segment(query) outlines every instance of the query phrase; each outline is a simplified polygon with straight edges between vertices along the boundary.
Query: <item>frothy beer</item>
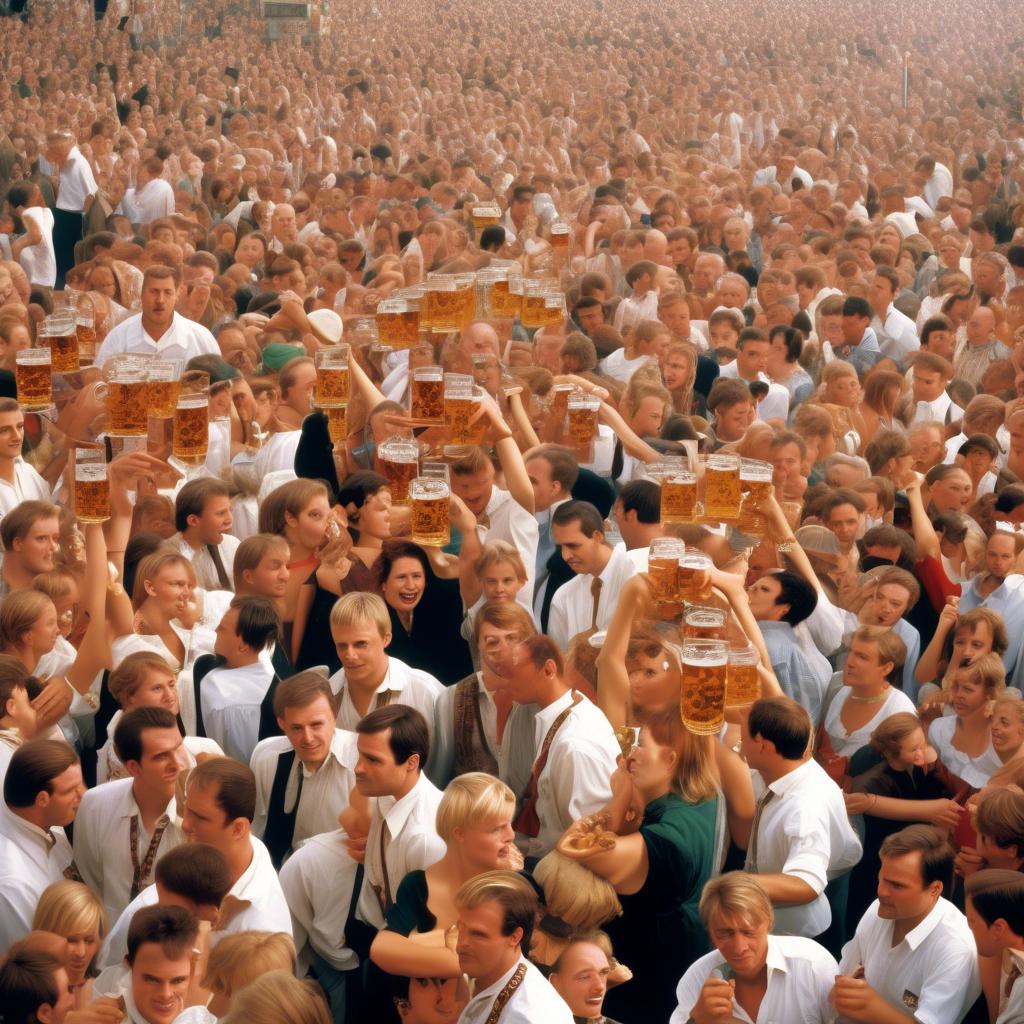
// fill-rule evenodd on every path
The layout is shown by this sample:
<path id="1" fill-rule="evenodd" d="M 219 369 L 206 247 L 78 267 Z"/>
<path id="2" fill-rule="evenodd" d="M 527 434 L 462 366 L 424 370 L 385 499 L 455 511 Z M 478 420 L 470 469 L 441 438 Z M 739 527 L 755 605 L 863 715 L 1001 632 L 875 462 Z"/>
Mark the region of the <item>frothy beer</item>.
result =
<path id="1" fill-rule="evenodd" d="M 680 707 L 683 724 L 691 732 L 701 735 L 713 735 L 720 731 L 724 718 L 727 665 L 727 647 L 724 642 L 711 640 L 684 641 L 682 661 L 682 681 L 680 693 Z"/>
<path id="2" fill-rule="evenodd" d="M 87 462 L 78 462 L 75 467 L 74 495 L 75 499 L 75 511 L 79 521 L 87 523 L 103 523 L 111 518 L 109 480 L 105 463 L 98 458 Z"/>
<path id="3" fill-rule="evenodd" d="M 442 547 L 450 543 L 450 492 L 447 482 L 439 478 L 429 478 L 419 477 L 412 481 L 410 488 L 412 500 L 412 539 L 414 543 L 424 546 Z"/>
<path id="4" fill-rule="evenodd" d="M 205 462 L 208 453 L 209 435 L 209 402 L 206 394 L 192 394 L 181 396 L 178 401 L 174 416 L 172 456 L 187 465 L 200 465 Z"/>
<path id="5" fill-rule="evenodd" d="M 411 416 L 415 419 L 439 423 L 445 420 L 445 411 L 443 375 L 440 367 L 423 367 L 413 371 L 411 386 Z"/>
<path id="6" fill-rule="evenodd" d="M 51 353 L 49 347 L 24 349 L 16 354 L 16 384 L 18 401 L 22 408 L 27 410 L 48 408 L 52 403 Z"/>
<path id="7" fill-rule="evenodd" d="M 148 397 L 148 383 L 144 380 L 119 380 L 115 379 L 108 382 L 107 401 L 108 433 L 115 436 L 131 437 L 147 435 L 149 410 Z"/>

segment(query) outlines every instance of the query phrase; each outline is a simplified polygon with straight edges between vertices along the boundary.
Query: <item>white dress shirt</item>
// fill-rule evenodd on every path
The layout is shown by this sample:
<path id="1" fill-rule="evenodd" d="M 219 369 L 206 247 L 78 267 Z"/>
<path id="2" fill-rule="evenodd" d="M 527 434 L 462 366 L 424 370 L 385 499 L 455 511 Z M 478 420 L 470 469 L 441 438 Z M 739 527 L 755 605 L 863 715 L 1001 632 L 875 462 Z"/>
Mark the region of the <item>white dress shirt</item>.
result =
<path id="1" fill-rule="evenodd" d="M 579 633 L 591 629 L 594 609 L 592 590 L 594 577 L 589 574 L 581 574 L 568 581 L 557 590 L 551 601 L 548 623 L 548 635 L 563 652 L 568 650 L 570 641 Z M 609 561 L 600 574 L 602 584 L 598 601 L 596 629 L 605 629 L 610 623 L 617 605 L 621 589 L 636 572 L 635 566 L 629 557 L 624 542 L 613 546 Z"/>
<path id="2" fill-rule="evenodd" d="M 87 199 L 99 190 L 90 165 L 76 145 L 70 151 L 67 159 L 59 171 L 56 208 L 63 211 L 83 213 Z"/>
<path id="3" fill-rule="evenodd" d="M 133 862 L 131 854 L 130 830 L 132 818 L 139 818 L 136 854 L 139 865 L 143 863 L 152 835 L 145 830 L 133 790 L 134 780 L 129 778 L 109 782 L 88 791 L 84 794 L 76 816 L 73 835 L 75 861 L 84 882 L 102 898 L 110 921 L 116 920 L 132 899 Z M 163 813 L 169 820 L 162 837 L 153 864 L 161 856 L 185 841 L 176 801 L 172 796 Z"/>
<path id="4" fill-rule="evenodd" d="M 359 957 L 346 945 L 345 926 L 348 918 L 358 864 L 350 856 L 346 848 L 347 834 L 340 829 L 311 837 L 284 863 L 280 873 L 280 882 L 292 915 L 293 931 L 301 974 L 310 966 L 310 949 L 321 957 L 336 970 L 346 970 L 359 966 Z"/>
<path id="5" fill-rule="evenodd" d="M 432 733 L 434 717 L 434 706 L 444 687 L 435 677 L 421 670 L 413 668 L 396 658 L 389 656 L 387 673 L 375 692 L 375 696 L 391 690 L 395 693 L 390 703 L 399 703 L 416 708 L 423 714 Z M 355 707 L 345 682 L 345 673 L 343 667 L 329 679 L 333 693 L 339 698 L 339 709 L 337 723 L 339 728 L 354 731 L 362 717 Z M 377 696 L 370 703 L 370 711 L 375 708 Z"/>
<path id="6" fill-rule="evenodd" d="M 175 197 L 173 187 L 163 178 L 154 178 L 144 184 L 141 189 L 129 188 L 125 193 L 118 210 L 134 225 L 147 225 L 158 219 L 173 215 L 175 211 Z"/>
<path id="7" fill-rule="evenodd" d="M 731 1013 L 734 1020 L 754 1024 L 825 1024 L 835 1019 L 835 1011 L 828 1001 L 838 972 L 836 961 L 828 951 L 811 939 L 802 937 L 769 935 L 766 961 L 767 971 L 767 987 L 755 1021 L 734 999 Z M 721 953 L 716 950 L 700 958 L 686 971 L 677 988 L 678 1005 L 668 1024 L 687 1024 L 705 983 L 713 975 L 727 979 L 733 976 Z"/>
<path id="8" fill-rule="evenodd" d="M 922 191 L 924 199 L 933 210 L 937 208 L 939 200 L 944 197 L 953 195 L 954 189 L 954 183 L 952 174 L 946 166 L 937 162 L 933 173 L 925 183 Z"/>
<path id="9" fill-rule="evenodd" d="M 1004 951 L 999 987 L 1000 996 L 999 1015 L 995 1024 L 1024 1024 L 1024 983 L 1021 979 L 1024 975 L 1024 951 L 1008 949 Z M 1009 972 L 1011 968 L 1017 973 L 1008 992 L 1006 987 L 1010 979 Z"/>
<path id="10" fill-rule="evenodd" d="M 492 985 L 474 994 L 463 1010 L 457 1024 L 486 1024 L 498 996 L 521 965 L 526 965 L 526 973 L 521 984 L 514 990 L 499 1017 L 499 1024 L 573 1024 L 573 1016 L 569 1008 L 550 983 L 533 964 L 521 956 L 515 965 Z"/>
<path id="11" fill-rule="evenodd" d="M 22 249 L 18 260 L 32 284 L 51 288 L 55 286 L 57 272 L 55 252 L 53 242 L 54 218 L 53 212 L 48 207 L 30 207 L 23 210 L 21 219 L 33 221 L 39 229 L 42 237 L 40 242 Z"/>
<path id="12" fill-rule="evenodd" d="M 651 356 L 645 355 L 633 358 L 627 358 L 625 348 L 617 349 L 601 360 L 599 366 L 602 373 L 619 381 L 627 382 L 637 370 L 652 360 Z"/>
<path id="13" fill-rule="evenodd" d="M 21 939 L 30 931 L 37 904 L 44 890 L 51 884 L 64 878 L 64 872 L 72 862 L 72 850 L 62 828 L 53 828 L 48 833 L 15 814 L 0 799 L 0 918 L 0 957 L 15 942 Z"/>
<path id="14" fill-rule="evenodd" d="M 624 335 L 644 320 L 657 320 L 659 296 L 656 290 L 652 289 L 641 296 L 632 295 L 622 300 L 616 308 L 613 319 L 613 326 L 620 334 Z"/>
<path id="15" fill-rule="evenodd" d="M 14 484 L 0 478 L 0 517 L 7 514 L 24 501 L 32 500 L 51 501 L 52 488 L 37 471 L 19 455 L 14 459 Z"/>
<path id="16" fill-rule="evenodd" d="M 436 832 L 436 813 L 442 794 L 422 772 L 414 786 L 403 798 L 379 797 L 372 800 L 371 824 L 366 846 L 364 882 L 358 901 L 358 916 L 366 923 L 379 929 L 385 926 L 385 917 L 376 893 L 385 891 L 385 863 L 387 884 L 393 902 L 400 883 L 408 873 L 414 870 L 423 870 L 440 860 L 446 851 L 446 845 Z M 381 856 L 382 845 L 384 850 L 383 862 Z"/>
<path id="17" fill-rule="evenodd" d="M 898 944 L 893 943 L 894 920 L 879 918 L 877 899 L 867 910 L 858 925 L 854 936 L 843 948 L 839 972 L 849 976 L 859 967 L 864 967 L 864 980 L 895 1008 L 912 1013 L 918 1024 L 959 1024 L 980 993 L 976 945 L 964 915 L 950 902 L 941 897 L 928 916 Z"/>
<path id="18" fill-rule="evenodd" d="M 871 324 L 876 333 L 883 356 L 893 359 L 901 367 L 905 366 L 908 356 L 920 348 L 920 340 L 915 322 L 897 309 L 891 302 L 887 309 L 884 321 L 876 314 L 873 318 Z"/>
<path id="19" fill-rule="evenodd" d="M 537 837 L 518 836 L 516 841 L 526 856 L 539 857 L 553 849 L 559 838 L 574 821 L 596 812 L 606 805 L 611 797 L 610 779 L 621 751 L 613 730 L 603 712 L 584 696 L 574 705 L 575 691 L 568 691 L 554 703 L 538 711 L 534 721 L 534 763 L 540 754 L 544 740 L 555 721 L 567 708 L 572 710 L 556 733 L 550 745 L 545 766 L 538 779 L 536 811 L 541 825 Z"/>
<path id="20" fill-rule="evenodd" d="M 327 758 L 316 772 L 310 772 L 296 757 L 286 786 L 284 808 L 293 808 L 298 788 L 298 772 L 302 773 L 303 782 L 293 837 L 293 849 L 309 837 L 336 829 L 339 814 L 348 806 L 350 793 L 355 783 L 354 769 L 358 758 L 355 732 L 336 728 Z M 266 828 L 270 797 L 279 757 L 293 748 L 287 737 L 275 736 L 259 742 L 252 755 L 250 766 L 256 776 L 257 792 L 256 813 L 252 828 L 253 834 L 262 838 Z"/>
<path id="21" fill-rule="evenodd" d="M 787 388 L 783 385 L 772 381 L 765 373 L 759 373 L 758 379 L 769 386 L 768 394 L 758 403 L 757 418 L 761 420 L 776 419 L 786 420 L 788 416 L 791 396 Z M 739 374 L 736 359 L 721 366 L 720 371 L 720 376 L 736 379 L 742 379 Z M 749 384 L 753 382 L 744 381 Z"/>
<path id="22" fill-rule="evenodd" d="M 196 356 L 210 354 L 220 356 L 220 350 L 214 337 L 204 326 L 188 319 L 175 312 L 170 327 L 159 339 L 153 339 L 143 330 L 141 313 L 128 317 L 110 331 L 100 346 L 95 358 L 95 365 L 100 368 L 111 357 L 121 354 L 136 354 L 156 356 L 161 359 L 167 359 L 187 361 Z"/>
<path id="23" fill-rule="evenodd" d="M 196 575 L 197 585 L 208 591 L 227 590 L 232 589 L 232 570 L 235 554 L 241 542 L 230 533 L 223 533 L 221 542 L 216 547 L 221 559 L 226 575 L 229 588 L 224 588 L 218 576 L 216 567 L 206 545 L 196 549 L 180 534 L 175 534 L 170 540 L 190 562 Z"/>
<path id="24" fill-rule="evenodd" d="M 252 664 L 233 669 L 225 667 L 212 670 L 202 680 L 200 690 L 204 728 L 208 737 L 217 742 L 228 756 L 245 763 L 251 759 L 259 741 L 261 706 L 274 677 L 273 667 L 261 659 Z"/>
<path id="25" fill-rule="evenodd" d="M 944 426 L 949 423 L 962 418 L 963 410 L 955 404 L 947 393 L 943 392 L 938 398 L 929 402 L 921 401 L 915 402 L 915 411 L 909 426 L 913 427 L 922 423 L 936 422 Z"/>
<path id="26" fill-rule="evenodd" d="M 764 874 L 784 873 L 804 881 L 818 896 L 807 904 L 775 908 L 775 933 L 785 935 L 817 936 L 827 929 L 831 921 L 831 911 L 824 893 L 827 882 L 859 862 L 862 852 L 861 844 L 848 819 L 842 792 L 815 760 L 809 760 L 767 787 L 757 771 L 751 772 L 760 811 L 756 836 L 752 834 L 747 853 L 747 871 Z M 762 802 L 766 788 L 772 791 L 772 798 Z"/>
<path id="27" fill-rule="evenodd" d="M 291 914 L 277 875 L 265 846 L 259 839 L 251 837 L 253 856 L 248 867 L 229 890 L 229 895 L 248 905 L 229 920 L 224 928 L 211 933 L 211 946 L 224 935 L 256 930 L 292 934 Z M 127 933 L 133 916 L 140 909 L 158 904 L 158 896 L 155 884 L 142 890 L 117 919 L 106 938 L 97 960 L 97 965 L 104 968 L 120 964 L 127 953 Z M 99 995 L 111 990 L 109 986 Z"/>
<path id="28" fill-rule="evenodd" d="M 520 505 L 507 490 L 492 485 L 491 495 L 482 517 L 489 526 L 477 528 L 482 543 L 488 540 L 503 540 L 510 544 L 519 552 L 527 573 L 527 582 L 518 593 L 517 600 L 527 611 L 531 609 L 535 576 L 535 567 L 539 538 L 539 528 L 535 516 Z"/>

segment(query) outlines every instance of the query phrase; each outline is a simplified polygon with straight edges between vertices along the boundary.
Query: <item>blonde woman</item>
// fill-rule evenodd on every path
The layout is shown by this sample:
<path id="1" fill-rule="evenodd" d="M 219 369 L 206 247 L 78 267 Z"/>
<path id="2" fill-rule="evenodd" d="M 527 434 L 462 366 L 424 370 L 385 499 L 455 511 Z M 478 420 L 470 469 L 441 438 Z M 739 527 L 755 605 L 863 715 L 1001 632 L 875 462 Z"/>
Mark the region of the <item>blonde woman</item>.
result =
<path id="1" fill-rule="evenodd" d="M 674 411 L 688 417 L 693 411 L 693 387 L 696 375 L 698 353 L 693 345 L 683 342 L 673 342 L 666 351 L 662 372 L 664 384 L 671 396 L 672 407 Z"/>
<path id="2" fill-rule="evenodd" d="M 456 777 L 447 787 L 437 810 L 436 829 L 448 847 L 442 859 L 424 871 L 409 872 L 399 886 L 384 930 L 379 931 L 371 946 L 370 957 L 385 973 L 416 977 L 452 978 L 461 975 L 458 957 L 447 943 L 458 919 L 455 896 L 464 883 L 488 870 L 521 868 L 523 861 L 513 842 L 512 820 L 515 810 L 515 796 L 504 783 L 486 773 L 473 772 Z"/>
<path id="3" fill-rule="evenodd" d="M 273 972 L 294 974 L 296 953 L 292 937 L 282 932 L 257 931 L 245 931 L 238 933 L 225 935 L 209 952 L 201 986 L 212 994 L 207 1007 L 213 1019 L 224 1017 L 231 1010 L 234 997 L 260 978 Z"/>
<path id="4" fill-rule="evenodd" d="M 37 904 L 32 924 L 33 930 L 53 933 L 65 939 L 68 947 L 66 967 L 70 989 L 75 998 L 75 1009 L 82 1009 L 92 1001 L 92 979 L 95 975 L 94 963 L 107 930 L 107 916 L 102 900 L 82 882 L 63 880 L 52 884 L 45 889 Z"/>
<path id="5" fill-rule="evenodd" d="M 320 988 L 316 984 L 297 980 L 291 973 L 283 970 L 276 970 L 265 974 L 242 990 L 233 1000 L 231 1012 L 222 1019 L 222 1024 L 334 1024 L 324 1001 Z"/>

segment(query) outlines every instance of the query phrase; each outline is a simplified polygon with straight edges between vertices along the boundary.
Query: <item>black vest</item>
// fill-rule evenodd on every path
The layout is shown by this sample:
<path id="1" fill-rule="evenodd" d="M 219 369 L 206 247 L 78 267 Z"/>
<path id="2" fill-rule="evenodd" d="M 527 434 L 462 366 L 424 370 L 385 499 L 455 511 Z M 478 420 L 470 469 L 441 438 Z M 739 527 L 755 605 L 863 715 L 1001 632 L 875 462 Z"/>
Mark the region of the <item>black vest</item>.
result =
<path id="1" fill-rule="evenodd" d="M 299 806 L 301 801 L 303 776 L 301 764 L 299 768 L 298 786 L 295 803 L 291 811 L 285 811 L 284 806 L 288 781 L 296 759 L 296 752 L 290 748 L 279 755 L 272 784 L 267 811 L 267 819 L 263 839 L 275 868 L 279 871 L 292 845 Z"/>

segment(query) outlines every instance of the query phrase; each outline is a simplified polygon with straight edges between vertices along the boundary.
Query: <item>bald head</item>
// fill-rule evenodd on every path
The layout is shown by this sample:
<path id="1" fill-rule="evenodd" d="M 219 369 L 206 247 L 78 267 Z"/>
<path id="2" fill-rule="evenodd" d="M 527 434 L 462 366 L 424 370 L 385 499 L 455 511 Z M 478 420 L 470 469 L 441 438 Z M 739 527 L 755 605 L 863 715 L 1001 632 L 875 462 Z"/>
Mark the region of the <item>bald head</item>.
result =
<path id="1" fill-rule="evenodd" d="M 966 333 L 968 342 L 973 345 L 983 345 L 991 341 L 996 322 L 993 311 L 985 306 L 978 306 L 967 322 L 966 327 Z"/>

